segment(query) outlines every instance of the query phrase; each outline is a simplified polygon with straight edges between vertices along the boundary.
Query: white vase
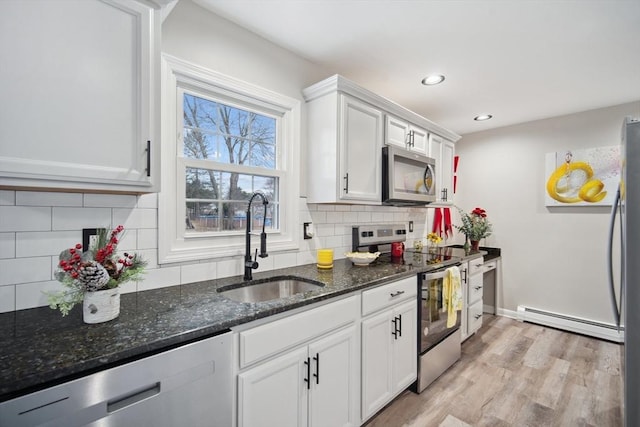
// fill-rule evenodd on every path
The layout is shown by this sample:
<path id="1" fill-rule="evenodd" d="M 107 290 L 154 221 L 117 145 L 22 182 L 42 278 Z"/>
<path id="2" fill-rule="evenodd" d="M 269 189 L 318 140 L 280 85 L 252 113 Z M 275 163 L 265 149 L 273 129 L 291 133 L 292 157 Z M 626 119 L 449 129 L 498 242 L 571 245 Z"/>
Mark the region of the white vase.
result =
<path id="1" fill-rule="evenodd" d="M 112 289 L 103 290 L 92 292 L 87 292 L 84 294 L 83 305 L 83 319 L 85 323 L 92 324 L 104 322 L 111 320 L 119 316 L 120 308 L 120 297 L 119 288 L 114 288 Z"/>

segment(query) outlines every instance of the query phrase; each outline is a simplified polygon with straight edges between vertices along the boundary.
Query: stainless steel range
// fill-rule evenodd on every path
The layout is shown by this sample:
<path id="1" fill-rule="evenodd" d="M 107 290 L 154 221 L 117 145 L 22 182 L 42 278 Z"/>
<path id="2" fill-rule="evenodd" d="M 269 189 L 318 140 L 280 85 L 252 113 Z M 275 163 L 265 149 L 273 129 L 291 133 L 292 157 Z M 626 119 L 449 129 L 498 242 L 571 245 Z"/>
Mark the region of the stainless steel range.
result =
<path id="1" fill-rule="evenodd" d="M 352 227 L 352 251 L 363 251 L 363 247 L 370 252 L 390 252 L 389 248 L 391 243 L 406 241 L 407 229 L 406 224 L 380 224 L 376 225 L 364 225 Z"/>
<path id="2" fill-rule="evenodd" d="M 461 357 L 461 333 L 460 329 L 462 313 L 458 309 L 452 326 L 448 327 L 447 323 L 449 319 L 448 311 L 444 301 L 443 294 L 444 279 L 448 272 L 448 268 L 460 265 L 460 259 L 447 253 L 446 249 L 434 254 L 409 253 L 413 258 L 424 257 L 423 263 L 432 268 L 432 270 L 418 275 L 418 352 L 418 379 L 412 390 L 417 393 L 421 392 Z"/>
<path id="3" fill-rule="evenodd" d="M 408 249 L 400 259 L 381 255 L 376 262 L 389 262 L 413 265 L 423 271 L 418 276 L 418 291 L 417 295 L 418 313 L 417 337 L 418 343 L 418 379 L 411 389 L 417 393 L 421 392 L 461 357 L 461 333 L 460 328 L 462 313 L 457 311 L 454 325 L 447 328 L 448 313 L 444 306 L 443 291 L 444 279 L 449 267 L 461 265 L 461 259 L 452 254 L 453 248 L 443 248 L 435 253 L 426 252 L 418 252 Z M 353 226 L 352 231 L 352 250 L 388 253 L 391 243 L 405 242 L 407 233 L 405 224 L 384 224 L 379 225 Z"/>

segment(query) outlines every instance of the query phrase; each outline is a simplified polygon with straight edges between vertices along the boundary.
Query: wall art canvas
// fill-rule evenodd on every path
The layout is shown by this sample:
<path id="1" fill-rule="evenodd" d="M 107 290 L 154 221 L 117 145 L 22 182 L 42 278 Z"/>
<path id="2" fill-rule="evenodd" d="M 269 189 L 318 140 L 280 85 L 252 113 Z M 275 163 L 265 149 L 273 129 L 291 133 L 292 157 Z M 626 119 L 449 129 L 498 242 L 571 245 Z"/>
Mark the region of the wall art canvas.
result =
<path id="1" fill-rule="evenodd" d="M 564 150 L 546 154 L 545 164 L 545 206 L 551 206 L 611 206 L 614 200 L 620 178 L 620 146 L 606 146 L 594 148 L 574 150 Z"/>

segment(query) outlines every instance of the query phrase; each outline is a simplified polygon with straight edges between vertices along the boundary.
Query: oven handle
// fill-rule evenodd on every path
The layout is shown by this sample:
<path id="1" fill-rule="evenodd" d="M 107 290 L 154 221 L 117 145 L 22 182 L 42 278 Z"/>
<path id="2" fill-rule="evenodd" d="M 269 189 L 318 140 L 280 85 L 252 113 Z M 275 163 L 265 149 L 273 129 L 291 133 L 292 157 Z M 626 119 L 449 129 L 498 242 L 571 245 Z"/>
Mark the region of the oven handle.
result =
<path id="1" fill-rule="evenodd" d="M 445 269 L 444 271 L 435 273 L 427 273 L 423 274 L 423 280 L 433 280 L 440 279 L 444 278 L 447 274 L 447 272 Z"/>

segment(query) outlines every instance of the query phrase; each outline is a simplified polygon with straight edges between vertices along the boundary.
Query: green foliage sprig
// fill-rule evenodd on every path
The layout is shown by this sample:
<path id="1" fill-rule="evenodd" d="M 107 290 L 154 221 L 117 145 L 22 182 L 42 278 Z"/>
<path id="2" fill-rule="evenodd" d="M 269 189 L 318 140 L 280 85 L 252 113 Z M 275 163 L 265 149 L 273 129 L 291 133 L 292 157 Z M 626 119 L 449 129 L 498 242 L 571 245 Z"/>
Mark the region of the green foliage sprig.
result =
<path id="1" fill-rule="evenodd" d="M 481 208 L 477 207 L 470 213 L 466 213 L 456 206 L 461 216 L 462 225 L 453 225 L 470 240 L 478 240 L 490 236 L 492 232 L 492 225 L 489 221 L 485 210 Z"/>

